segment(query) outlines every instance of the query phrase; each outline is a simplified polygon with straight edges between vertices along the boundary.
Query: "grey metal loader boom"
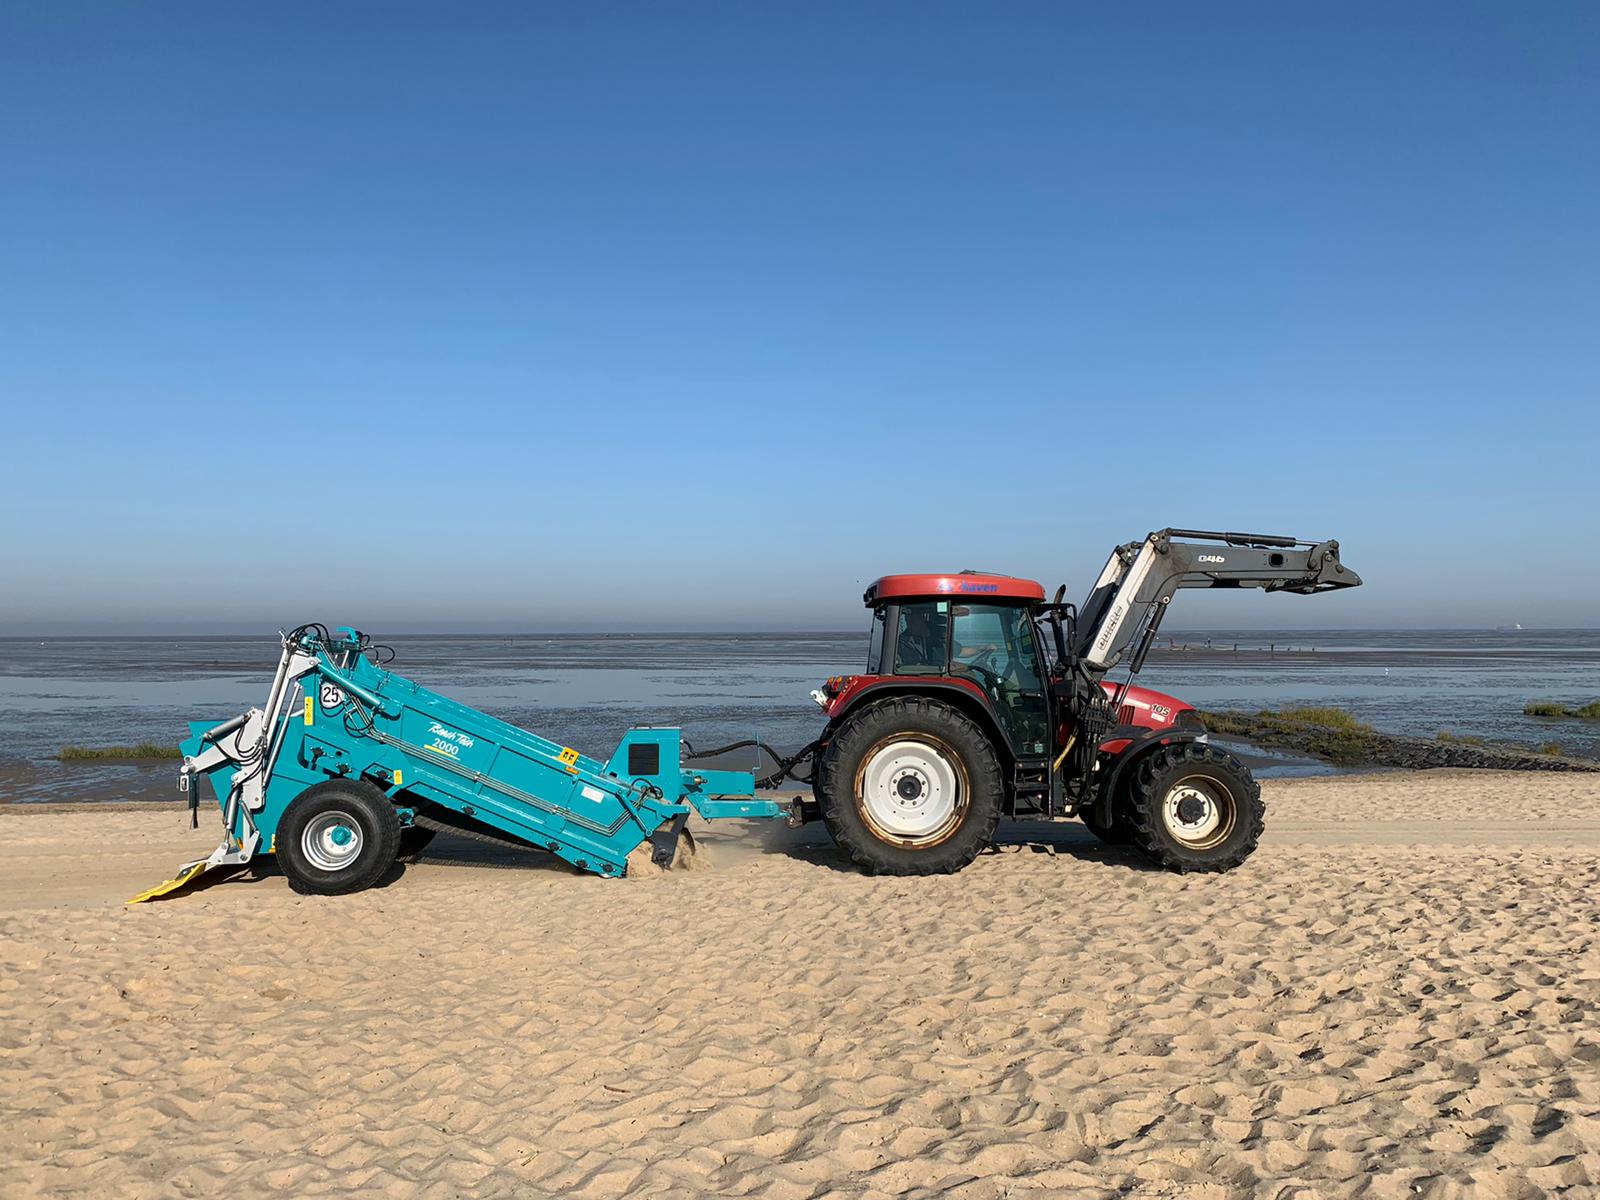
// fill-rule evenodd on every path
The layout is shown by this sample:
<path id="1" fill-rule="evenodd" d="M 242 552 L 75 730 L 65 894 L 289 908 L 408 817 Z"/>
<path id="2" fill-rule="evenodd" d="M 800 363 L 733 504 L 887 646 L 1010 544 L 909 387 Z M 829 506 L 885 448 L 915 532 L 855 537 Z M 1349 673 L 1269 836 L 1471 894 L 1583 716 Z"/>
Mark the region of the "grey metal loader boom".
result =
<path id="1" fill-rule="evenodd" d="M 1100 676 L 1115 666 L 1134 637 L 1141 638 L 1131 668 L 1137 673 L 1174 595 L 1179 588 L 1251 588 L 1307 594 L 1361 585 L 1360 577 L 1340 563 L 1338 541 L 1308 542 L 1281 536 L 1166 528 L 1152 533 L 1143 541 L 1117 547 L 1080 609 L 1071 649 L 1081 669 Z"/>

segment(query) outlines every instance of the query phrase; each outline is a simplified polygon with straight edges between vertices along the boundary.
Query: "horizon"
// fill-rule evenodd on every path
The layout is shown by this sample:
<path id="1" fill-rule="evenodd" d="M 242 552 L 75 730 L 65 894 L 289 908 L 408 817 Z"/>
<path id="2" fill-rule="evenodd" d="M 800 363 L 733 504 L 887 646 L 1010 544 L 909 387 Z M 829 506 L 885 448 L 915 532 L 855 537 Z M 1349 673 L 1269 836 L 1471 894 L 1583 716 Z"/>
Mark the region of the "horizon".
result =
<path id="1" fill-rule="evenodd" d="M 749 628 L 697 629 L 481 630 L 387 630 L 380 632 L 362 630 L 375 638 L 443 639 L 554 638 L 568 639 L 623 638 L 852 637 L 866 634 L 868 629 L 828 628 Z M 1320 625 L 1265 627 L 1223 625 L 1199 627 L 1163 625 L 1156 643 L 1178 635 L 1219 634 L 1262 636 L 1269 635 L 1379 633 L 1600 633 L 1600 626 L 1342 626 Z M 89 640 L 170 640 L 181 637 L 202 640 L 235 640 L 277 637 L 282 629 L 198 632 L 183 630 L 110 633 L 43 632 L 0 634 L 0 641 Z"/>

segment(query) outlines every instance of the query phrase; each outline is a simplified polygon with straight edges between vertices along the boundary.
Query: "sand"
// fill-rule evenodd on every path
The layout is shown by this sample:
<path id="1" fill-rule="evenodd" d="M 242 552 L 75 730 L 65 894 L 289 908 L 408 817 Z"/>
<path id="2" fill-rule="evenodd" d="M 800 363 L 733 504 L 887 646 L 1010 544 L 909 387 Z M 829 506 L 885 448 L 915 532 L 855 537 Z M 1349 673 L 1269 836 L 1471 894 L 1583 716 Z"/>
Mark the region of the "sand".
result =
<path id="1" fill-rule="evenodd" d="M 168 902 L 126 909 L 119 901 L 215 843 L 214 814 L 193 834 L 179 809 L 0 810 L 0 1192 L 7 1196 L 769 1196 L 1594 1196 L 1600 1174 L 1600 781 L 1591 777 L 1437 772 L 1268 783 L 1268 840 L 1246 867 L 1222 877 L 1150 872 L 1073 826 L 1003 826 L 1001 847 L 954 878 L 870 879 L 848 869 L 818 828 L 772 838 L 749 826 L 704 832 L 698 869 L 609 881 L 441 836 L 432 853 L 381 888 L 339 900 L 295 897 L 280 877 L 241 878 Z"/>

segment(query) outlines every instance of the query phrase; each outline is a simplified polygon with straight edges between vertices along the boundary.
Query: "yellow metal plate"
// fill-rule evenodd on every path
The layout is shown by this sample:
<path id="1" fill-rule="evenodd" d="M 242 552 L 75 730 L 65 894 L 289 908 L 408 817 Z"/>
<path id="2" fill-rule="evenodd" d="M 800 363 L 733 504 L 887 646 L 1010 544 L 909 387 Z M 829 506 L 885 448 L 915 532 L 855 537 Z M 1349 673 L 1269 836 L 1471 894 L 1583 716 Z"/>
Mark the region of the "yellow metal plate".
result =
<path id="1" fill-rule="evenodd" d="M 165 881 L 131 898 L 127 903 L 132 904 L 144 902 L 155 899 L 175 891 L 196 878 L 207 869 L 205 860 L 191 865 L 183 870 L 175 877 Z"/>

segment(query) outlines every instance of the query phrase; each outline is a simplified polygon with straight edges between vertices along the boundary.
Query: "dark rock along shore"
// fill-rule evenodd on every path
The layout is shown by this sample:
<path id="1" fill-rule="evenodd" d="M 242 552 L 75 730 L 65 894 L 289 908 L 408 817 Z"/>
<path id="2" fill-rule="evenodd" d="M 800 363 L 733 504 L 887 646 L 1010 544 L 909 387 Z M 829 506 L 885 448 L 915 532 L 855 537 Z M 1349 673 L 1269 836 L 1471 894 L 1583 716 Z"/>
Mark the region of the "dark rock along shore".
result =
<path id="1" fill-rule="evenodd" d="M 1375 766 L 1420 769 L 1458 767 L 1503 770 L 1600 772 L 1600 762 L 1563 756 L 1540 754 L 1514 747 L 1466 744 L 1377 732 L 1287 721 L 1273 713 L 1220 712 L 1202 714 L 1208 729 L 1220 740 L 1235 737 L 1263 746 L 1293 750 L 1345 766 Z"/>

